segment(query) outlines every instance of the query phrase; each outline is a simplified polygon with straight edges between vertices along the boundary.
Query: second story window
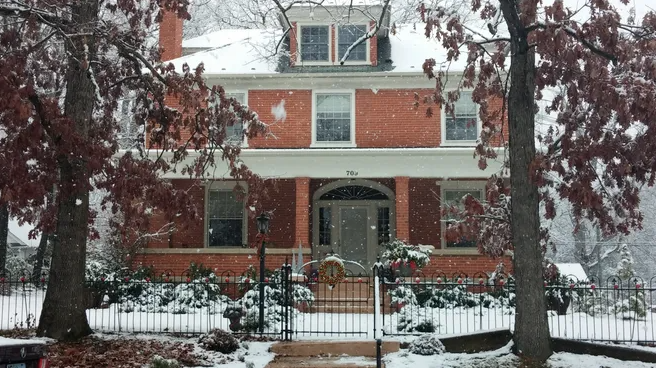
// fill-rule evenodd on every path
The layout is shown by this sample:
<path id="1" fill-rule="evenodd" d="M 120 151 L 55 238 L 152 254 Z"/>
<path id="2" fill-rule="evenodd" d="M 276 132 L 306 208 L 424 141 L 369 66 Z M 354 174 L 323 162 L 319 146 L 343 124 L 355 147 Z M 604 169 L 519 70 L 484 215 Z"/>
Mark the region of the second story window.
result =
<path id="1" fill-rule="evenodd" d="M 236 145 L 242 144 L 244 139 L 243 131 L 245 127 L 241 121 L 231 126 L 226 126 L 226 143 Z M 224 95 L 228 98 L 234 98 L 239 104 L 244 105 L 246 102 L 246 93 L 227 93 Z"/>
<path id="2" fill-rule="evenodd" d="M 329 61 L 329 51 L 330 39 L 329 34 L 330 34 L 328 26 L 301 26 L 300 49 L 301 61 Z"/>
<path id="3" fill-rule="evenodd" d="M 342 58 L 350 46 L 351 46 L 366 33 L 367 27 L 364 25 L 347 25 L 338 27 L 338 61 Z M 367 61 L 367 41 L 365 40 L 350 51 L 347 61 Z"/>
<path id="4" fill-rule="evenodd" d="M 318 143 L 335 143 L 340 144 L 352 142 L 352 126 L 353 122 L 352 109 L 352 101 L 353 97 L 351 93 L 317 93 L 315 96 L 315 137 L 314 141 Z"/>
<path id="5" fill-rule="evenodd" d="M 459 100 L 454 105 L 454 117 L 450 114 L 445 114 L 445 127 L 444 131 L 445 141 L 450 143 L 465 142 L 475 142 L 478 138 L 479 134 L 478 127 L 478 110 L 477 106 L 472 100 L 472 96 L 471 92 L 461 92 Z"/>

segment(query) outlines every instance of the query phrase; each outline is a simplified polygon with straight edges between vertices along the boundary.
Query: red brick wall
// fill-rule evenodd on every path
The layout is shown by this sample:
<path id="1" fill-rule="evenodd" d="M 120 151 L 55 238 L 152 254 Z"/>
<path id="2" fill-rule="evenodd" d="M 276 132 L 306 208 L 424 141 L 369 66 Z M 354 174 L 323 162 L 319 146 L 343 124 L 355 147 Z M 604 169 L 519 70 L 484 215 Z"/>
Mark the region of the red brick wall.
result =
<path id="1" fill-rule="evenodd" d="M 174 59 L 182 56 L 182 34 L 183 20 L 179 19 L 173 12 L 164 11 L 163 18 L 160 24 L 159 39 L 159 47 L 164 50 L 161 53 L 161 60 L 166 61 Z"/>
<path id="2" fill-rule="evenodd" d="M 493 259 L 487 256 L 481 255 L 433 255 L 429 264 L 421 270 L 428 277 L 439 274 L 444 274 L 450 278 L 457 273 L 463 273 L 471 277 L 479 273 L 489 273 L 494 271 L 500 262 L 504 263 L 505 272 L 508 274 L 512 272 L 512 262 L 509 256 L 497 259 Z"/>
<path id="3" fill-rule="evenodd" d="M 370 56 L 371 65 L 373 66 L 377 66 L 378 62 L 377 55 L 378 50 L 377 49 L 377 44 L 378 36 L 376 35 L 369 40 Z M 376 21 L 371 21 L 369 26 L 372 30 L 376 25 Z"/>
<path id="4" fill-rule="evenodd" d="M 415 92 L 422 96 L 433 92 L 428 89 L 392 89 L 372 91 L 371 89 L 356 90 L 356 116 L 355 121 L 357 146 L 363 148 L 408 147 L 438 147 L 441 139 L 440 114 L 436 114 L 430 118 L 426 117 L 426 106 L 414 107 L 414 96 Z"/>
<path id="5" fill-rule="evenodd" d="M 268 211 L 272 211 L 269 236 L 271 247 L 282 248 L 289 248 L 295 245 L 295 233 L 296 201 L 295 180 L 270 180 L 266 182 L 268 197 L 263 199 L 262 208 Z M 189 192 L 193 199 L 201 218 L 197 220 L 192 220 L 185 224 L 180 220 L 176 226 L 177 230 L 172 234 L 170 242 L 166 241 L 152 241 L 148 244 L 148 248 L 204 248 L 205 226 L 204 222 L 205 210 L 204 198 L 205 190 L 203 186 L 198 185 L 190 188 Z M 257 226 L 254 216 L 249 216 L 247 223 L 248 235 L 247 241 L 250 245 L 257 234 Z M 151 219 L 149 225 L 152 232 L 158 230 L 168 222 L 161 214 L 155 214 Z M 177 188 L 186 189 L 190 186 L 191 180 L 172 180 L 172 184 Z"/>
<path id="6" fill-rule="evenodd" d="M 409 213 L 410 233 L 409 240 L 411 244 L 419 244 L 432 245 L 439 249 L 441 243 L 440 202 L 439 198 L 440 194 L 440 186 L 436 184 L 436 179 L 421 179 L 411 178 L 409 185 Z"/>
<path id="7" fill-rule="evenodd" d="M 259 270 L 259 259 L 256 255 L 242 254 L 149 254 L 141 254 L 136 258 L 137 263 L 146 266 L 154 266 L 155 270 L 157 274 L 169 271 L 176 276 L 180 276 L 188 269 L 191 262 L 200 263 L 214 270 L 215 274 L 221 274 L 227 272 L 238 275 L 242 273 L 251 265 Z M 272 270 L 280 267 L 287 259 L 291 264 L 291 257 L 287 255 L 269 254 L 266 258 L 266 268 Z"/>
<path id="8" fill-rule="evenodd" d="M 250 90 L 248 94 L 248 100 L 249 108 L 258 113 L 261 120 L 270 124 L 272 137 L 259 137 L 248 140 L 249 147 L 260 148 L 294 148 L 309 147 L 311 143 L 312 119 L 312 90 Z M 274 105 L 278 105 L 283 100 L 285 100 L 285 107 L 287 114 L 285 121 L 276 123 L 271 110 Z"/>

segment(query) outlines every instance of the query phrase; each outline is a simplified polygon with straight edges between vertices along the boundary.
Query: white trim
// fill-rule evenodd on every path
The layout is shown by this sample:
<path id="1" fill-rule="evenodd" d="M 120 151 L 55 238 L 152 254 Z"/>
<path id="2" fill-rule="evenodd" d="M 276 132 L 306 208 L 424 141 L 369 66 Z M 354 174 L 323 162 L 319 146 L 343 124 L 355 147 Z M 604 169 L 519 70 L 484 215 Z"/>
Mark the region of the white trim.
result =
<path id="1" fill-rule="evenodd" d="M 446 118 L 447 118 L 444 106 L 440 106 L 441 120 L 441 145 L 444 146 L 471 147 L 475 147 L 480 136 L 482 128 L 482 122 L 480 118 L 478 108 L 476 112 L 477 138 L 476 140 L 446 140 Z M 473 90 L 465 89 L 460 91 L 463 93 L 472 93 Z M 444 91 L 445 95 L 450 91 Z M 477 108 L 480 105 L 476 104 Z"/>
<path id="2" fill-rule="evenodd" d="M 335 59 L 334 64 L 339 65 L 339 61 L 341 57 L 339 53 L 339 27 L 344 26 L 364 26 L 366 30 L 365 32 L 369 32 L 372 28 L 370 24 L 354 23 L 347 24 L 335 24 L 335 46 L 334 44 L 335 52 Z M 364 41 L 366 48 L 366 59 L 361 61 L 359 60 L 355 61 L 347 59 L 344 63 L 344 65 L 371 65 L 371 52 L 370 37 Z M 374 37 L 378 37 L 375 34 Z"/>
<path id="3" fill-rule="evenodd" d="M 204 240 L 203 247 L 206 249 L 242 249 L 242 247 L 228 246 L 216 246 L 210 247 L 209 244 L 208 224 L 209 218 L 209 191 L 228 191 L 233 190 L 237 185 L 241 185 L 248 194 L 248 184 L 242 181 L 228 180 L 212 180 L 202 183 L 204 190 L 204 225 L 203 223 Z M 245 206 L 245 201 L 244 206 L 242 220 L 242 243 L 247 245 L 248 231 L 248 210 Z"/>
<path id="4" fill-rule="evenodd" d="M 485 199 L 485 187 L 488 181 L 484 180 L 475 181 L 471 180 L 460 181 L 446 180 L 435 183 L 440 186 L 440 207 L 444 206 L 444 199 L 446 191 L 463 191 L 467 190 L 471 192 L 478 191 L 481 199 Z M 448 247 L 445 239 L 446 224 L 444 221 L 440 221 L 441 227 L 441 249 L 446 250 L 446 249 L 457 250 L 465 254 L 474 253 L 478 254 L 478 248 L 473 248 L 454 247 L 450 248 Z"/>
<path id="5" fill-rule="evenodd" d="M 296 22 L 296 28 L 297 53 L 296 64 L 312 66 L 327 65 L 333 65 L 334 61 L 332 58 L 332 52 L 333 43 L 332 39 L 333 31 L 333 25 L 319 22 L 315 23 L 311 22 Z M 328 61 L 302 61 L 302 48 L 301 44 L 302 32 L 302 27 L 328 27 Z"/>
<path id="6" fill-rule="evenodd" d="M 344 148 L 269 149 L 245 149 L 241 151 L 240 158 L 254 172 L 264 177 L 284 179 L 302 177 L 330 179 L 337 178 L 385 178 L 403 176 L 414 178 L 487 179 L 493 174 L 505 176 L 502 159 L 505 155 L 505 148 L 495 148 L 499 160 L 488 160 L 488 167 L 484 170 L 478 169 L 478 158 L 473 157 L 474 149 L 469 147 L 438 147 L 436 148 L 360 148 L 356 149 Z M 216 166 L 209 169 L 205 179 L 231 179 L 228 166 L 221 158 L 221 152 L 215 152 Z M 178 168 L 190 165 L 201 153 L 189 149 L 186 156 L 177 166 Z M 187 174 L 172 170 L 162 175 L 165 179 L 189 179 Z M 169 151 L 163 153 L 154 149 L 147 152 L 153 161 L 161 153 L 163 159 L 170 160 L 174 154 Z M 127 151 L 121 150 L 114 157 L 120 157 Z M 140 155 L 135 149 L 131 154 Z"/>
<path id="7" fill-rule="evenodd" d="M 355 131 L 356 127 L 355 116 L 355 105 L 356 107 L 355 99 L 356 95 L 354 90 L 312 90 L 312 126 L 311 133 L 312 135 L 310 148 L 319 147 L 346 147 L 350 148 L 357 147 Z M 338 142 L 316 141 L 317 131 L 317 103 L 316 105 L 317 95 L 346 95 L 347 93 L 350 97 L 351 109 L 350 113 L 351 117 L 350 122 L 350 141 Z"/>
<path id="8" fill-rule="evenodd" d="M 366 187 L 370 188 L 375 189 L 387 195 L 389 200 L 394 201 L 396 197 L 394 191 L 388 187 L 376 181 L 364 179 L 344 179 L 331 182 L 318 188 L 313 195 L 313 201 L 318 201 L 322 195 L 331 191 L 338 188 L 350 185 L 354 185 Z"/>
<path id="9" fill-rule="evenodd" d="M 224 94 L 228 95 L 243 94 L 244 96 L 244 100 L 242 104 L 245 106 L 248 106 L 248 89 L 229 89 L 231 90 L 226 89 Z M 245 134 L 241 145 L 242 148 L 248 148 L 248 138 Z M 248 123 L 244 123 L 244 127 L 242 128 L 248 131 Z"/>

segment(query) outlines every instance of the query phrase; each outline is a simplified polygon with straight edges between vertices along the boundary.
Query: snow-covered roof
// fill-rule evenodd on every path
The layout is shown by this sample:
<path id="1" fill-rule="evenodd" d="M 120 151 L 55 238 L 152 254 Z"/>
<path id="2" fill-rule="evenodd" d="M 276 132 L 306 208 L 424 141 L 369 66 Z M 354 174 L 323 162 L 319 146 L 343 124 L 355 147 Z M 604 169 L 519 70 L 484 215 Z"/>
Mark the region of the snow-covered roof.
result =
<path id="1" fill-rule="evenodd" d="M 201 51 L 169 61 L 179 69 L 185 62 L 192 68 L 197 67 L 200 63 L 204 63 L 206 74 L 265 74 L 276 73 L 278 57 L 270 57 L 274 54 L 277 40 L 282 36 L 282 31 L 278 30 L 242 29 L 227 29 L 213 32 L 208 34 L 183 41 L 183 48 L 208 48 L 208 50 Z"/>
<path id="2" fill-rule="evenodd" d="M 555 265 L 558 269 L 561 275 L 568 277 L 573 277 L 577 279 L 574 281 L 585 281 L 588 279 L 587 275 L 584 270 L 580 263 L 555 263 Z"/>
<path id="3" fill-rule="evenodd" d="M 44 345 L 46 342 L 43 340 L 29 339 L 15 339 L 3 337 L 0 337 L 0 347 L 14 346 L 19 345 L 30 345 L 35 344 Z"/>
<path id="4" fill-rule="evenodd" d="M 38 235 L 36 239 L 29 239 L 29 233 L 34 227 L 27 223 L 20 225 L 18 221 L 10 218 L 9 223 L 9 232 L 14 236 L 22 243 L 28 246 L 32 246 L 34 247 L 38 246 L 40 239 L 40 235 Z"/>
<path id="5" fill-rule="evenodd" d="M 10 247 L 14 247 L 19 246 L 17 247 L 24 246 L 28 246 L 25 242 L 20 239 L 10 231 L 9 231 L 7 235 L 7 243 Z"/>
<path id="6" fill-rule="evenodd" d="M 276 46 L 283 32 L 279 30 L 237 29 L 227 29 L 213 32 L 208 34 L 183 41 L 183 49 L 207 49 L 169 61 L 179 68 L 185 63 L 194 68 L 203 62 L 205 67 L 205 73 L 209 75 L 226 74 L 267 74 L 280 73 L 277 69 L 279 57 L 274 55 Z M 423 73 L 422 65 L 427 58 L 434 58 L 438 63 L 438 67 L 452 71 L 462 71 L 465 65 L 466 55 L 462 55 L 461 59 L 450 64 L 446 63 L 446 51 L 437 40 L 433 38 L 429 39 L 425 37 L 422 25 L 401 25 L 396 28 L 396 33 L 389 35 L 392 65 L 390 73 L 406 73 L 410 72 Z M 277 50 L 280 56 L 282 50 Z"/>

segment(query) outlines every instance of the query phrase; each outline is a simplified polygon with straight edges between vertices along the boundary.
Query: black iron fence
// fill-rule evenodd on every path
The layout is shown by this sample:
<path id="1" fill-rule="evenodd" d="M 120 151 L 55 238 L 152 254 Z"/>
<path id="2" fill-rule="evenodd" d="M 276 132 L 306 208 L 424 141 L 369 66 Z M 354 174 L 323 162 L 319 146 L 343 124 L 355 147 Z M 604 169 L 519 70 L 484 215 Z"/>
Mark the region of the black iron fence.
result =
<path id="1" fill-rule="evenodd" d="M 405 277 L 381 278 L 383 333 L 390 335 L 420 334 L 424 333 L 459 334 L 498 329 L 514 329 L 515 297 L 513 278 L 500 274 L 491 277 L 484 273 L 475 274 L 471 276 L 461 273 L 449 275 L 438 273 L 428 276 L 421 274 Z M 544 297 L 547 305 L 551 336 L 583 340 L 653 344 L 656 340 L 653 299 L 656 288 L 656 277 L 647 281 L 634 277 L 624 280 L 614 276 L 602 282 L 595 280 L 578 281 L 574 276 L 563 276 L 559 279 L 544 283 Z"/>
<path id="2" fill-rule="evenodd" d="M 357 336 L 374 338 L 374 289 L 379 288 L 382 329 L 386 335 L 400 335 L 430 333 L 457 334 L 489 330 L 514 328 L 515 300 L 513 277 L 500 274 L 491 277 L 484 273 L 469 275 L 460 273 L 449 275 L 441 273 L 430 275 L 416 274 L 406 277 L 383 277 L 377 286 L 373 277 L 348 275 L 340 282 L 330 286 L 313 277 L 295 274 L 288 265 L 275 272 L 269 272 L 263 286 L 265 291 L 264 305 L 265 323 L 260 331 L 259 314 L 259 281 L 250 274 L 237 274 L 227 271 L 220 274 L 202 275 L 192 272 L 175 275 L 169 272 L 155 277 L 101 275 L 87 280 L 86 290 L 87 316 L 91 327 L 96 331 L 142 333 L 173 333 L 195 335 L 219 328 L 239 334 L 261 334 L 283 339 L 294 339 L 312 336 Z M 545 283 L 544 294 L 552 336 L 583 340 L 652 344 L 656 343 L 654 295 L 656 288 L 656 278 L 645 280 L 633 277 L 623 280 L 615 276 L 602 281 L 594 280 L 578 281 L 572 276 Z M 34 277 L 26 273 L 11 275 L 6 272 L 0 275 L 0 329 L 31 328 L 37 324 L 48 283 L 47 272 Z"/>

